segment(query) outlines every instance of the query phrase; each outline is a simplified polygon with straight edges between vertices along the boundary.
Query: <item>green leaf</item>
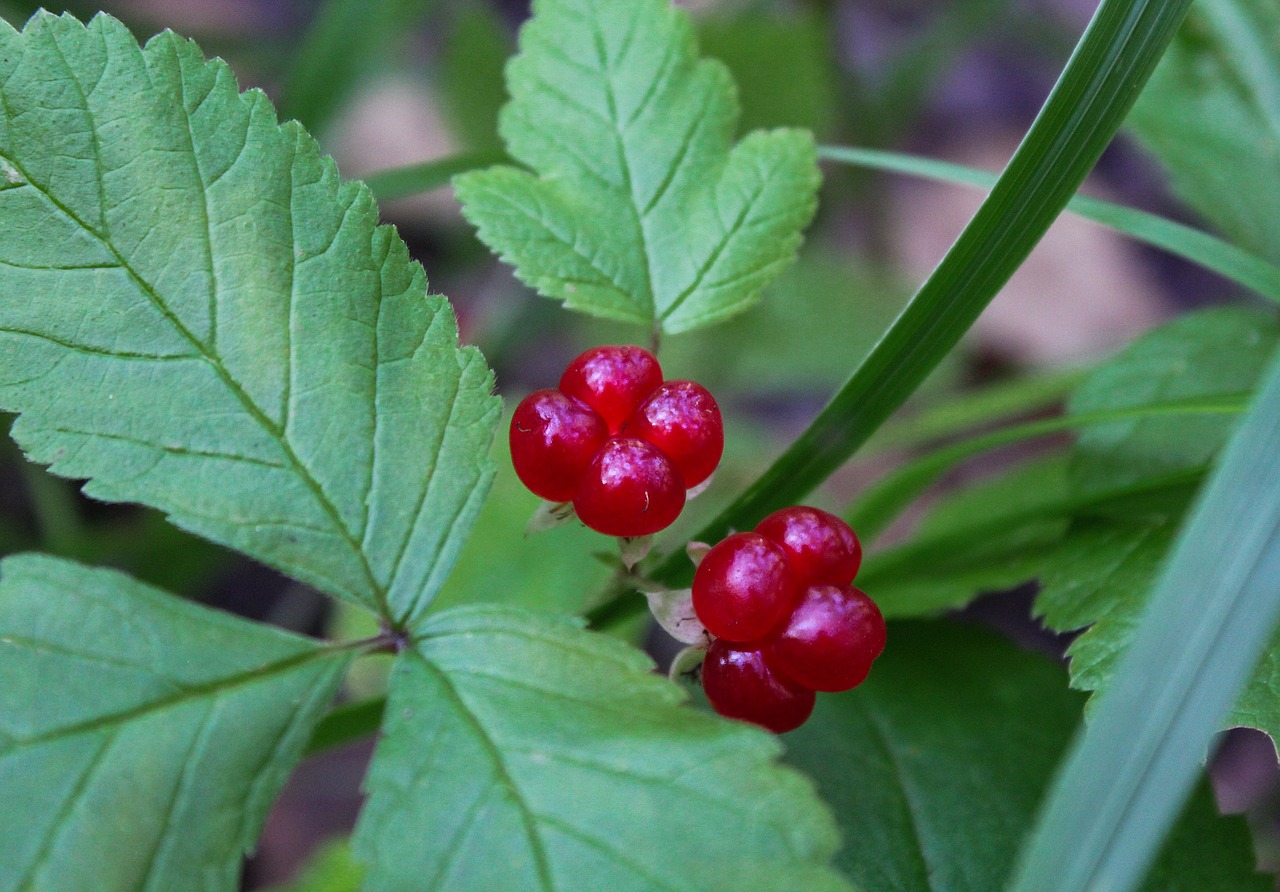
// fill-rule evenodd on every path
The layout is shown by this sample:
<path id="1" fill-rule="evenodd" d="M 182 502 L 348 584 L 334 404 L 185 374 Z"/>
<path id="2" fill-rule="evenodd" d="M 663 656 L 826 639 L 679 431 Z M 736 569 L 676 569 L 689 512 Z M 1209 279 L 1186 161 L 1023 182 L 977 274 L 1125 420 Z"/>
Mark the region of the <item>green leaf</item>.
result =
<path id="1" fill-rule="evenodd" d="M 852 693 L 820 696 L 814 717 L 788 738 L 788 761 L 812 775 L 837 814 L 845 842 L 836 863 L 866 890 L 999 890 L 1008 878 L 1020 842 L 1079 719 L 1081 698 L 1065 689 L 1061 669 L 1041 657 L 1023 651 L 988 632 L 947 623 L 891 623 L 887 648 L 866 682 Z M 1219 820 L 1207 789 L 1203 789 L 1184 818 L 1177 844 L 1168 846 L 1151 890 L 1266 890 L 1270 884 L 1254 871 L 1246 827 L 1240 819 Z"/>
<path id="2" fill-rule="evenodd" d="M 1280 7 L 1273 3 L 1244 0 L 1200 0 L 1162 62 L 1127 123 L 1170 173 L 1174 188 L 1185 201 L 1242 246 L 1275 263 L 1280 263 L 1280 235 L 1274 222 L 1280 217 Z"/>
<path id="3" fill-rule="evenodd" d="M 0 852 L 0 888 L 42 890 L 237 889 L 242 855 L 254 846 L 268 809 L 334 694 L 354 651 L 320 647 L 315 642 L 196 606 L 140 584 L 123 575 L 42 556 L 23 555 L 0 562 L 0 740 Z"/>
<path id="4" fill-rule="evenodd" d="M 1238 308 L 1221 308 L 1185 315 L 1141 337 L 1088 378 L 1068 401 L 1068 412 L 1076 416 L 1179 401 L 1201 401 L 1252 392 L 1280 340 L 1280 323 L 1274 313 Z M 1235 420 L 1225 415 L 1179 416 L 1136 416 L 1084 429 L 1074 449 L 1070 479 L 1078 492 L 1087 493 L 1124 486 L 1159 475 L 1205 466 L 1227 440 Z"/>
<path id="5" fill-rule="evenodd" d="M 983 592 L 1006 590 L 1035 578 L 1065 532 L 1071 511 L 1079 506 L 1066 493 L 1066 461 L 1051 459 L 1019 467 L 1007 474 L 969 486 L 938 501 L 909 543 L 869 555 L 858 577 L 859 586 L 871 594 L 887 617 L 919 616 L 962 606 Z"/>
<path id="6" fill-rule="evenodd" d="M 369 796 L 355 836 L 356 853 L 370 865 L 368 890 L 405 889 L 707 890 L 835 890 L 849 887 L 824 866 L 838 844 L 829 816 L 801 775 L 773 764 L 781 746 L 765 732 L 681 707 L 681 690 L 653 673 L 647 658 L 614 640 L 581 631 L 569 623 L 506 608 L 470 607 L 435 614 L 418 642 L 400 656 L 393 678 L 385 730 L 365 785 Z"/>
<path id="7" fill-rule="evenodd" d="M 506 166 L 464 175 L 454 181 L 465 215 L 478 228 L 481 239 L 511 265 L 523 282 L 575 309 L 672 333 L 719 321 L 745 308 L 795 257 L 802 230 L 814 213 L 819 180 L 811 135 L 797 130 L 758 131 L 731 145 L 738 114 L 730 75 L 718 61 L 699 60 L 688 15 L 663 0 L 539 0 L 520 34 L 520 53 L 506 68 L 511 99 L 500 115 L 500 131 L 512 157 L 537 173 Z"/>
<path id="8" fill-rule="evenodd" d="M 42 14 L 20 34 L 0 25 L 0 182 L 0 390 L 0 407 L 22 413 L 12 433 L 29 456 L 62 476 L 90 478 L 84 491 L 104 500 L 141 502 L 164 510 L 177 525 L 251 555 L 331 594 L 373 609 L 393 624 L 411 624 L 424 610 L 444 578 L 486 491 L 492 468 L 486 454 L 499 409 L 490 374 L 477 350 L 457 347 L 454 316 L 444 298 L 426 295 L 425 276 L 391 228 L 376 226 L 377 208 L 366 188 L 341 181 L 332 163 L 296 124 L 278 126 L 266 97 L 255 91 L 241 95 L 226 64 L 205 61 L 194 45 L 166 32 L 141 49 L 120 23 L 103 14 L 88 25 Z"/>
<path id="9" fill-rule="evenodd" d="M 1018 890 L 1130 889 L 1136 884 L 1190 788 L 1211 741 L 1269 645 L 1273 645 L 1280 612 L 1280 463 L 1280 357 L 1277 353 L 1248 415 L 1239 426 L 1161 568 L 1152 597 L 1132 622 L 1132 641 L 1093 713 L 1093 721 L 1064 764 L 1019 871 Z M 1276 715 L 1273 687 L 1264 701 L 1268 715 Z M 1143 554 L 1142 541 L 1128 555 Z M 1121 563 L 1126 567 L 1138 560 L 1130 555 Z"/>
<path id="10" fill-rule="evenodd" d="M 494 6 L 482 0 L 470 0 L 457 9 L 439 63 L 438 80 L 442 109 L 447 116 L 453 130 L 466 146 L 476 151 L 503 156 L 476 163 L 475 167 L 499 163 L 506 159 L 498 132 L 498 114 L 506 99 L 503 67 L 514 49 L 512 38 Z"/>

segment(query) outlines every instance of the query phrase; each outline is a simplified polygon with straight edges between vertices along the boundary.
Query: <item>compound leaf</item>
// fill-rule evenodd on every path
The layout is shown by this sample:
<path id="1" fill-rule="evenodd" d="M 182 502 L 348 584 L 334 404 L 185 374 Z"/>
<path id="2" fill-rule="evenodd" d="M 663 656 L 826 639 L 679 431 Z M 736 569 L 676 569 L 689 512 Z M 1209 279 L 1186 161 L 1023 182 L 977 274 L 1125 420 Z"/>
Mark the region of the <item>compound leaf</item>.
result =
<path id="1" fill-rule="evenodd" d="M 377 225 L 377 207 L 365 187 L 341 181 L 333 164 L 297 124 L 278 125 L 267 99 L 257 90 L 241 94 L 225 63 L 205 60 L 195 45 L 165 32 L 141 49 L 121 23 L 102 14 L 89 24 L 41 13 L 20 33 L 0 23 L 0 406 L 21 413 L 12 434 L 30 457 L 66 477 L 90 478 L 84 491 L 104 500 L 141 502 L 164 510 L 177 525 L 247 553 L 331 594 L 373 608 L 394 624 L 410 624 L 428 605 L 460 546 L 492 476 L 486 451 L 498 413 L 491 375 L 477 350 L 457 347 L 455 320 L 445 299 L 427 295 L 425 277 L 393 230 Z"/>
<path id="2" fill-rule="evenodd" d="M 366 784 L 369 797 L 356 832 L 356 853 L 369 864 L 368 889 L 636 890 L 832 890 L 849 888 L 825 867 L 838 842 L 828 814 L 801 775 L 773 764 L 781 748 L 768 734 L 682 707 L 680 690 L 652 673 L 648 659 L 615 640 L 519 610 L 477 605 L 435 613 L 414 646 L 400 655 L 393 677 L 383 736 Z"/>
<path id="3" fill-rule="evenodd" d="M 21 555 L 0 562 L 0 780 L 0 888 L 39 890 L 237 890 L 243 854 L 254 845 L 268 809 L 338 687 L 352 654 L 182 601 L 116 573 L 43 556 Z"/>
<path id="4" fill-rule="evenodd" d="M 748 306 L 794 258 L 802 229 L 814 214 L 819 176 L 812 136 L 800 130 L 756 131 L 732 145 L 738 113 L 731 76 L 720 62 L 699 58 L 688 16 L 665 0 L 540 0 L 520 34 L 520 53 L 506 69 L 511 99 L 500 114 L 500 132 L 512 157 L 536 173 L 507 166 L 461 175 L 454 182 L 465 213 L 483 239 L 529 285 L 575 310 L 677 332 L 718 321 Z"/>

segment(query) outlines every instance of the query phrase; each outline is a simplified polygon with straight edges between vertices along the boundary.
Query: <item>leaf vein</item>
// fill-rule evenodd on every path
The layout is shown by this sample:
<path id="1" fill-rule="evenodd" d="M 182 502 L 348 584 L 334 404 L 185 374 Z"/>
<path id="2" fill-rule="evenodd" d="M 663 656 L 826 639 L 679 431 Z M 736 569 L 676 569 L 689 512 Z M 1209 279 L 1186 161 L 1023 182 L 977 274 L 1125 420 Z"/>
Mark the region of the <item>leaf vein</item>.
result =
<path id="1" fill-rule="evenodd" d="M 460 716 L 473 732 L 477 740 L 491 760 L 497 778 L 509 791 L 522 818 L 538 872 L 539 883 L 543 889 L 552 892 L 555 888 L 546 849 L 537 826 L 537 814 L 526 800 L 506 765 L 502 752 L 478 717 L 470 708 L 448 675 L 436 666 L 415 648 L 410 652 L 437 678 L 445 692 L 453 702 Z"/>

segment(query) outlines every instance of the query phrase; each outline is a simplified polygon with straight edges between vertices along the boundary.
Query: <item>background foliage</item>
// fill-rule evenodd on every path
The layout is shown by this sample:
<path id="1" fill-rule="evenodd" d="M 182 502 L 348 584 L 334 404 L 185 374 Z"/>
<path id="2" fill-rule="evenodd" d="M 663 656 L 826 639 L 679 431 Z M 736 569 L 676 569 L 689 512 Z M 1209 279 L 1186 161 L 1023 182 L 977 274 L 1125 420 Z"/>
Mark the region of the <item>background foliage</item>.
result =
<path id="1" fill-rule="evenodd" d="M 383 732 L 367 776 L 354 843 L 329 845 L 295 888 L 987 888 L 1003 886 L 1047 795 L 1051 823 L 1087 786 L 1051 783 L 1090 692 L 1154 671 L 1127 658 L 1151 637 L 1145 615 L 1167 556 L 1195 548 L 1180 532 L 1188 515 L 1241 501 L 1263 518 L 1278 494 L 1222 483 L 1214 464 L 1243 418 L 1257 430 L 1278 410 L 1254 399 L 1280 337 L 1272 186 L 1280 181 L 1280 14 L 1249 0 L 1167 3 L 1107 1 L 1072 56 L 1083 22 L 1051 21 L 1004 0 L 962 0 L 940 10 L 855 2 L 716 4 L 691 16 L 660 1 L 542 0 L 517 40 L 520 4 L 328 1 L 311 20 L 160 20 L 129 4 L 85 26 L 5 1 L 0 33 L 0 408 L 16 414 L 0 495 L 0 546 L 9 557 L 0 566 L 0 785 L 2 888 L 232 888 L 265 823 L 264 851 L 250 872 L 275 876 L 272 802 L 302 755 Z M 591 342 L 660 340 L 667 375 L 702 379 L 726 407 L 730 447 L 715 485 L 663 539 L 645 571 L 676 583 L 690 573 L 682 543 L 750 525 L 771 507 L 801 499 L 846 512 L 873 548 L 860 581 L 892 618 L 889 650 L 863 688 L 822 699 L 812 722 L 780 740 L 706 714 L 635 649 L 667 653 L 600 537 L 572 526 L 524 539 L 532 499 L 509 473 L 494 385 L 507 400 L 555 379 L 565 358 Z M 1116 201 L 1076 200 L 1071 207 L 1184 259 L 1128 255 L 1102 294 L 1074 285 L 1103 251 L 1078 242 L 1036 300 L 1059 335 L 1108 304 L 1134 340 L 1093 338 L 1065 366 L 992 337 L 1018 278 L 974 326 L 1095 165 Z M 1271 645 L 1229 713 L 1184 726 L 1178 704 L 1139 699 L 1146 729 L 1182 761 L 1115 769 L 1085 743 L 1095 781 L 1114 790 L 1181 789 L 1218 726 L 1278 730 Z M 1264 889 L 1242 821 L 1218 817 L 1202 781 L 1145 881 L 1150 889 Z M 974 183 L 993 190 L 956 241 L 911 191 L 873 168 Z M 963 149 L 966 120 L 1025 139 L 1001 178 L 876 149 Z M 1252 570 L 1242 564 L 1198 582 L 1207 636 L 1257 614 L 1225 595 Z M 1172 795 L 1149 820 L 1125 822 L 1108 842 L 1114 858 L 1140 867 L 1182 805 Z M 1252 653 L 1223 639 L 1198 668 L 1169 670 L 1171 693 L 1251 671 Z M 1093 857 L 1074 832 L 1042 832 L 1021 881 L 1055 857 Z M 911 269 L 897 207 L 915 207 L 909 227 L 937 230 L 926 269 Z M 965 109 L 975 65 L 1003 85 L 997 110 Z M 370 176 L 371 191 L 341 179 L 328 151 L 350 172 L 414 162 Z M 1088 739 L 1104 747 L 1137 732 L 1100 721 Z M 1162 297 L 1140 297 L 1149 271 L 1166 278 Z M 455 175 L 461 209 L 435 193 Z M 136 42 L 172 23 L 203 47 L 171 34 Z M 1103 155 L 1124 120 L 1127 140 Z M 382 132 L 401 146 L 379 156 Z"/>

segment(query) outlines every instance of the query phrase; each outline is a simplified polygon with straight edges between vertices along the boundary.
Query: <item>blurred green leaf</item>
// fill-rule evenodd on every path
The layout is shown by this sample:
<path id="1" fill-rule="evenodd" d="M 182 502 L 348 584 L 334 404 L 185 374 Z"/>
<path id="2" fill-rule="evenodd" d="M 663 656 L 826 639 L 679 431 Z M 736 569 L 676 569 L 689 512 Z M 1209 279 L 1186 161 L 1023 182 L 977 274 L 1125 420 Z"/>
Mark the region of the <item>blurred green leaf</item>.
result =
<path id="1" fill-rule="evenodd" d="M 860 494 L 849 521 L 865 544 L 871 541 L 919 495 L 946 473 L 967 460 L 987 452 L 1051 434 L 1080 429 L 1087 432 L 1092 426 L 1142 421 L 1147 419 L 1174 420 L 1215 418 L 1238 415 L 1247 407 L 1247 395 L 1234 396 L 1215 394 L 1209 398 L 1191 399 L 1166 403 L 1151 403 L 1092 412 L 1075 412 L 1068 415 L 1028 422 L 973 436 L 934 450 L 896 469 Z"/>
<path id="2" fill-rule="evenodd" d="M 1079 719 L 1081 698 L 1066 689 L 1062 671 L 1048 660 L 1023 651 L 985 630 L 943 623 L 891 623 L 887 648 L 864 685 L 844 695 L 820 695 L 815 716 L 787 738 L 789 762 L 813 775 L 825 800 L 835 809 L 845 842 L 835 863 L 864 889 L 901 891 L 998 890 L 1009 877 L 1017 850 Z M 1241 819 L 1219 819 L 1207 789 L 1202 789 L 1189 809 L 1148 888 L 1152 890 L 1267 890 L 1269 882 L 1255 872 L 1247 831 Z"/>
<path id="3" fill-rule="evenodd" d="M 1007 589 L 1035 578 L 1065 532 L 1072 511 L 1080 505 L 1066 493 L 1066 461 L 1060 458 L 1026 464 L 1007 473 L 961 489 L 938 500 L 908 543 L 868 555 L 857 581 L 877 602 L 886 616 L 915 616 L 963 606 L 982 593 Z"/>
<path id="4" fill-rule="evenodd" d="M 1094 710 L 1091 725 L 1065 761 L 1018 874 L 1017 890 L 1133 889 L 1191 788 L 1214 733 L 1232 719 L 1228 712 L 1274 638 L 1280 611 L 1280 452 L 1280 357 L 1278 353 L 1252 407 L 1233 437 L 1162 566 L 1151 599 L 1127 621 L 1108 620 L 1133 629 L 1132 641 Z M 1148 553 L 1145 538 L 1112 550 L 1125 568 L 1140 563 Z M 1274 680 L 1268 686 L 1264 715 L 1252 717 L 1275 723 Z M 1118 599 L 1102 606 L 1114 616 Z"/>
<path id="5" fill-rule="evenodd" d="M 1280 265 L 1280 171 L 1280 4 L 1250 0 L 1200 0 L 1160 65 L 1128 122 L 1143 144 L 1151 150 L 1168 171 L 1177 194 L 1242 247 Z"/>
<path id="6" fill-rule="evenodd" d="M 383 61 L 413 29 L 435 0 L 323 0 L 293 58 L 286 76 L 279 107 L 282 119 L 296 119 L 311 131 L 320 132 L 349 96 L 369 69 Z"/>
<path id="7" fill-rule="evenodd" d="M 505 151 L 468 151 L 424 162 L 377 171 L 365 177 L 365 182 L 379 201 L 386 201 L 426 192 L 449 185 L 452 178 L 458 174 L 505 160 Z"/>
<path id="8" fill-rule="evenodd" d="M 785 16 L 745 12 L 730 18 L 706 18 L 697 22 L 698 41 L 704 55 L 723 61 L 736 83 L 742 115 L 739 127 L 740 132 L 783 126 L 806 128 L 820 138 L 829 132 L 835 122 L 837 101 L 836 88 L 837 74 L 825 22 L 812 12 L 795 11 Z"/>
<path id="9" fill-rule="evenodd" d="M 1148 333 L 1125 348 L 1116 358 L 1100 366 L 1072 395 L 1067 410 L 1072 415 L 1117 411 L 1160 403 L 1221 400 L 1252 392 L 1280 340 L 1280 323 L 1275 313 L 1229 306 L 1188 314 Z M 1139 480 L 1206 465 L 1226 441 L 1234 424 L 1229 416 L 1135 416 L 1092 426 L 1083 431 L 1073 451 L 1071 482 L 1076 491 L 1087 493 L 1128 485 Z"/>
<path id="10" fill-rule="evenodd" d="M 721 63 L 699 59 L 688 16 L 664 0 L 633 0 L 599 6 L 590 0 L 541 0 L 520 34 L 520 53 L 506 68 L 511 99 L 500 116 L 500 130 L 511 156 L 537 173 L 504 166 L 461 175 L 454 182 L 467 219 L 477 227 L 481 239 L 514 268 L 519 279 L 572 309 L 674 333 L 720 321 L 752 304 L 762 289 L 794 260 L 802 230 L 814 214 L 819 178 L 810 134 L 795 129 L 753 133 L 732 146 L 737 111 L 731 79 Z"/>
<path id="11" fill-rule="evenodd" d="M 267 892 L 360 892 L 365 872 L 352 853 L 349 840 L 344 837 L 325 842 L 316 850 L 302 867 L 299 875 L 293 882 L 280 886 L 274 886 Z"/>
<path id="12" fill-rule="evenodd" d="M 653 672 L 648 658 L 617 641 L 578 629 L 570 622 L 506 608 L 466 607 L 435 614 L 416 643 L 398 657 L 382 736 L 365 786 L 369 796 L 354 836 L 356 853 L 370 864 L 366 889 L 696 889 L 702 892 L 757 890 L 848 890 L 849 886 L 826 866 L 838 843 L 830 816 L 802 775 L 774 763 L 782 747 L 766 732 L 683 707 L 681 690 Z"/>
<path id="13" fill-rule="evenodd" d="M 507 436 L 500 436 L 495 446 L 498 469 L 491 495 L 478 515 L 470 538 L 433 608 L 438 609 L 470 603 L 503 604 L 539 612 L 574 614 L 584 610 L 584 601 L 610 577 L 610 569 L 592 557 L 592 551 L 616 551 L 615 541 L 589 530 L 575 520 L 556 529 L 529 535 L 524 530 L 539 502 L 517 479 L 510 459 Z"/>
<path id="14" fill-rule="evenodd" d="M 297 124 L 279 125 L 263 93 L 241 93 L 225 62 L 205 60 L 196 45 L 166 31 L 141 48 L 121 23 L 103 14 L 88 24 L 44 15 L 19 33 L 0 23 L 0 180 L 0 407 L 21 413 L 11 433 L 30 458 L 62 476 L 83 479 L 88 496 L 157 507 L 184 529 L 228 545 L 331 594 L 372 609 L 392 624 L 409 624 L 424 612 L 451 565 L 489 484 L 487 449 L 500 408 L 480 352 L 459 346 L 453 311 L 444 297 L 427 295 L 425 275 L 392 229 L 378 225 L 376 205 L 366 188 L 341 181 L 332 161 Z M 28 112 L 57 107 L 57 116 Z"/>
<path id="15" fill-rule="evenodd" d="M 973 428 L 994 423 L 1014 416 L 1051 408 L 1063 401 L 1087 374 L 1085 369 L 1052 369 L 1026 372 L 1009 379 L 966 390 L 935 395 L 912 414 L 895 417 L 878 430 L 865 446 L 863 454 L 879 454 L 897 449 L 918 448 Z"/>
<path id="16" fill-rule="evenodd" d="M 243 854 L 254 846 L 268 809 L 306 744 L 313 725 L 329 703 L 353 654 L 190 604 L 118 574 L 43 556 L 23 555 L 0 562 L 0 748 L 0 852 L 0 887 L 11 889 L 76 889 L 129 892 L 144 888 L 188 889 L 198 876 L 200 888 L 230 892 L 238 887 Z"/>
<path id="17" fill-rule="evenodd" d="M 454 132 L 468 149 L 493 154 L 502 153 L 503 145 L 498 132 L 498 115 L 507 98 L 503 67 L 514 51 L 514 40 L 492 5 L 484 0 L 471 0 L 455 6 L 439 64 L 438 84 L 442 107 Z M 476 167 L 499 163 L 501 158 L 476 163 Z"/>

